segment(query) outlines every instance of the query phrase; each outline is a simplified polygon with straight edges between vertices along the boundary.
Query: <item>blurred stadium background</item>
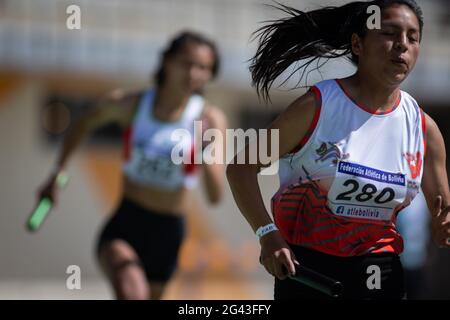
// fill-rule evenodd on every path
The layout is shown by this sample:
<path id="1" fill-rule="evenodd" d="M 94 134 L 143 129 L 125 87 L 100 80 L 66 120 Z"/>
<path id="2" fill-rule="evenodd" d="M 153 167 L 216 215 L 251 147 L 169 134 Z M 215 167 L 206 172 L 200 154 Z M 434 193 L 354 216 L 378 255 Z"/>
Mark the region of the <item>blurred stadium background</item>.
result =
<path id="1" fill-rule="evenodd" d="M 116 127 L 108 127 L 96 133 L 75 155 L 69 165 L 70 182 L 66 190 L 61 193 L 59 204 L 38 234 L 31 235 L 24 230 L 24 222 L 36 202 L 36 189 L 47 177 L 55 161 L 60 139 L 72 122 L 88 108 L 99 95 L 117 87 L 133 89 L 149 86 L 162 49 L 173 35 L 185 28 L 202 32 L 217 41 L 222 59 L 221 72 L 218 80 L 208 87 L 207 98 L 228 114 L 230 128 L 261 128 L 268 124 L 278 112 L 305 89 L 276 89 L 270 106 L 259 101 L 250 83 L 248 60 L 255 51 L 256 43 L 249 40 L 262 21 L 279 17 L 280 13 L 264 5 L 270 1 L 246 0 L 0 0 L 0 299 L 111 299 L 112 295 L 94 260 L 94 241 L 102 222 L 119 201 L 121 152 L 120 135 Z M 226 197 L 220 206 L 211 208 L 202 199 L 200 190 L 196 190 L 188 215 L 189 227 L 188 236 L 182 250 L 180 268 L 165 295 L 165 299 L 272 299 L 273 281 L 258 264 L 259 247 L 257 240 L 238 211 L 227 186 Z M 417 0 L 424 10 L 425 26 L 421 56 L 415 70 L 404 86 L 438 123 L 448 143 L 450 136 L 450 98 L 450 8 L 445 0 Z M 450 255 L 427 242 L 426 220 L 423 216 L 407 221 L 405 227 L 423 225 L 418 231 L 409 232 L 406 244 L 409 262 L 427 278 L 421 289 L 421 298 L 450 298 Z M 324 78 L 345 76 L 354 70 L 348 62 L 334 61 L 309 77 L 308 85 Z M 81 290 L 67 290 L 66 285 L 66 267 L 77 264 L 81 269 Z M 66 29 L 66 8 L 73 3 L 81 8 L 81 30 Z M 349 1 L 280 1 L 301 9 L 312 9 L 320 5 L 338 5 Z M 276 177 L 259 177 L 266 202 L 278 186 Z M 408 211 L 426 212 L 422 198 Z"/>

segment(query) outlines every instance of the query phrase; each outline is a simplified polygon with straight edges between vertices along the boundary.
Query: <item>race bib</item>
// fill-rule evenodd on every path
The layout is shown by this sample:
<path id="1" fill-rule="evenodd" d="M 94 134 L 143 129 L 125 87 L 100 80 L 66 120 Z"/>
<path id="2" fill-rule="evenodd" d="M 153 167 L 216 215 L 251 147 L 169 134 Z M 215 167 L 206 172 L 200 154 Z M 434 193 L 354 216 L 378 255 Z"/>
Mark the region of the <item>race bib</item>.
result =
<path id="1" fill-rule="evenodd" d="M 129 168 L 128 172 L 132 172 L 135 179 L 142 182 L 164 186 L 177 185 L 182 177 L 180 174 L 180 167 L 174 164 L 170 157 L 160 154 L 144 152 L 143 150 L 136 148 L 133 152 L 130 163 L 128 164 Z"/>
<path id="2" fill-rule="evenodd" d="M 339 161 L 336 167 L 336 175 L 328 193 L 328 205 L 331 211 L 336 215 L 350 218 L 361 219 L 367 219 L 373 222 L 380 221 L 390 221 L 397 206 L 401 205 L 405 200 L 407 193 L 407 189 L 406 178 L 404 174 L 384 171 L 349 162 Z"/>

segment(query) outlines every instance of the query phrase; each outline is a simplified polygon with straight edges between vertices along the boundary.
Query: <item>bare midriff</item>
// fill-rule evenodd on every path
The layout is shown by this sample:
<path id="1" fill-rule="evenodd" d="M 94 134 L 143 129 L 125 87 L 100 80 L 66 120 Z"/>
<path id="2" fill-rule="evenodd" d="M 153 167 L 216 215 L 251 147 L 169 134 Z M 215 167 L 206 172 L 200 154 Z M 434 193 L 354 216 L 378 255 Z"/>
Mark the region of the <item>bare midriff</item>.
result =
<path id="1" fill-rule="evenodd" d="M 136 183 L 124 176 L 123 179 L 123 192 L 125 197 L 140 206 L 147 209 L 155 211 L 162 214 L 177 215 L 182 215 L 184 211 L 187 198 L 189 192 L 187 188 L 182 187 L 178 189 L 168 191 Z"/>

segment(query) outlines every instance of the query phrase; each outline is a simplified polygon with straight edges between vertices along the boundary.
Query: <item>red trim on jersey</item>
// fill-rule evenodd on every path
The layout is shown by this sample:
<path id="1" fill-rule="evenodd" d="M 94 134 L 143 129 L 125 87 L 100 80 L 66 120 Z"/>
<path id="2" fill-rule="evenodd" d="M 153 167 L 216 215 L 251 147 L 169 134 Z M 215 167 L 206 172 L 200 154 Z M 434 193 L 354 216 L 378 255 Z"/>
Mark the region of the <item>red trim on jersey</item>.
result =
<path id="1" fill-rule="evenodd" d="M 394 106 L 390 109 L 386 111 L 379 111 L 375 112 L 371 110 L 367 106 L 357 102 L 351 97 L 343 86 L 341 82 L 341 79 L 335 79 L 336 82 L 346 96 L 357 106 L 367 112 L 371 114 L 378 115 L 384 115 L 388 114 L 392 112 L 399 106 L 401 99 L 401 91 Z"/>
<path id="2" fill-rule="evenodd" d="M 188 164 L 184 164 L 183 170 L 184 168 L 184 173 L 188 175 L 192 174 L 196 171 L 195 156 L 195 147 L 194 142 L 191 146 L 190 155 L 190 163 Z"/>
<path id="3" fill-rule="evenodd" d="M 426 152 L 427 136 L 426 119 L 425 115 L 422 109 L 420 109 L 421 117 L 422 127 L 424 143 L 424 157 L 426 154 Z"/>
<path id="4" fill-rule="evenodd" d="M 295 153 L 299 151 L 309 140 L 309 139 L 317 126 L 318 121 L 320 116 L 322 103 L 322 99 L 320 90 L 315 86 L 311 87 L 310 91 L 314 93 L 316 102 L 316 107 L 315 114 L 311 123 L 305 135 L 302 139 L 297 147 L 293 149 L 290 153 Z"/>
<path id="5" fill-rule="evenodd" d="M 130 126 L 124 130 L 122 137 L 123 143 L 123 151 L 122 149 L 123 158 L 125 161 L 129 160 L 131 152 L 131 143 L 132 131 L 132 127 Z"/>
<path id="6" fill-rule="evenodd" d="M 382 225 L 359 222 L 333 215 L 327 205 L 327 193 L 313 183 L 292 185 L 277 193 L 272 199 L 271 205 L 275 223 L 278 227 L 284 239 L 289 243 L 304 246 L 328 254 L 339 256 L 354 256 L 376 252 L 388 252 L 401 253 L 403 249 L 403 240 L 396 230 L 394 223 L 387 225 Z"/>

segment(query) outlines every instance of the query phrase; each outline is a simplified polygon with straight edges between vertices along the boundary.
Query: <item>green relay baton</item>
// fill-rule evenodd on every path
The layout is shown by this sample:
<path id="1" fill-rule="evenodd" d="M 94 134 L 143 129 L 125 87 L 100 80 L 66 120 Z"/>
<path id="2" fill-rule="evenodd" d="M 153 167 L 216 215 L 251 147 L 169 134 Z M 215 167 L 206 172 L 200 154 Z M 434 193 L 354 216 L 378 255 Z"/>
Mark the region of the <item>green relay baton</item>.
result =
<path id="1" fill-rule="evenodd" d="M 39 200 L 37 205 L 27 220 L 26 225 L 27 229 L 31 232 L 37 231 L 42 225 L 45 219 L 53 207 L 53 202 L 49 197 L 44 197 Z M 62 188 L 68 183 L 69 179 L 68 175 L 65 173 L 59 173 L 56 179 L 56 185 L 60 188 Z"/>

